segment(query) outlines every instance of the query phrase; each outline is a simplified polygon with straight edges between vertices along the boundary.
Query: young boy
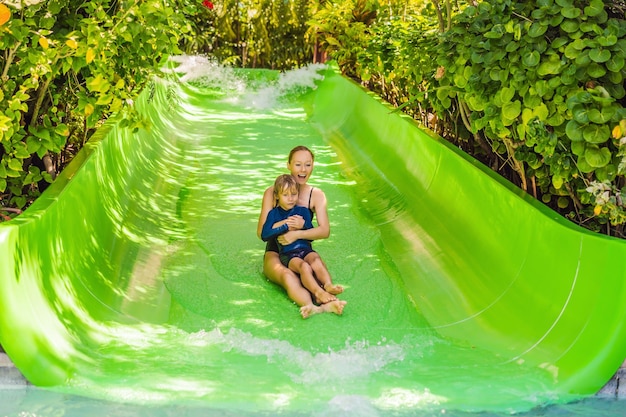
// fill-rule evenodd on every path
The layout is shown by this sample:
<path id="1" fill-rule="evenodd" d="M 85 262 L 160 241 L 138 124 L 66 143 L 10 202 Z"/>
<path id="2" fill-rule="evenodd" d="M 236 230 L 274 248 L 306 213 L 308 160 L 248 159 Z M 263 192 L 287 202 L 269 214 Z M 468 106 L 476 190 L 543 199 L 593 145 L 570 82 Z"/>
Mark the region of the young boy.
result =
<path id="1" fill-rule="evenodd" d="M 320 286 L 328 293 L 335 295 L 343 292 L 343 287 L 339 285 L 334 285 L 326 266 L 317 252 L 312 249 L 311 240 L 299 239 L 285 246 L 279 244 L 279 254 L 281 262 L 290 269 L 300 275 L 303 286 L 315 295 L 318 291 Z M 274 197 L 277 204 L 268 214 L 262 230 L 261 237 L 265 242 L 287 232 L 290 228 L 286 220 L 291 216 L 298 215 L 304 219 L 303 229 L 308 229 L 313 227 L 310 211 L 306 207 L 296 206 L 299 191 L 296 179 L 291 175 L 286 174 L 278 176 L 274 184 Z"/>

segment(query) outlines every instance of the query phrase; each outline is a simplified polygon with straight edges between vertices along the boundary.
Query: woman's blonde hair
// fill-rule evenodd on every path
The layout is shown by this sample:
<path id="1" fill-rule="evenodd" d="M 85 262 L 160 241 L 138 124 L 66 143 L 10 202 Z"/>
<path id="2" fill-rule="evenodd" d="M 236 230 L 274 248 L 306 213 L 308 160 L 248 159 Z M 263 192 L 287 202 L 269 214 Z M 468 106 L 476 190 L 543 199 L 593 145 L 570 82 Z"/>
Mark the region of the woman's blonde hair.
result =
<path id="1" fill-rule="evenodd" d="M 312 151 L 308 148 L 306 146 L 301 145 L 294 147 L 289 153 L 288 158 L 288 162 L 291 163 L 294 154 L 299 151 L 304 151 L 308 152 L 311 156 L 311 157 L 314 162 L 314 155 Z"/>

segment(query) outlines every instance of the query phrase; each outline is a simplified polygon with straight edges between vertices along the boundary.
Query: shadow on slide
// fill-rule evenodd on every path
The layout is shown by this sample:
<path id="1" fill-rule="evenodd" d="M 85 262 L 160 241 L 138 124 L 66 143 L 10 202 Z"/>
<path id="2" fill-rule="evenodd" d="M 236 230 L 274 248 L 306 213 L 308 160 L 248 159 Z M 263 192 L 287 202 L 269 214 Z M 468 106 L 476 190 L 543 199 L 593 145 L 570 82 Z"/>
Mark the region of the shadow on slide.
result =
<path id="1" fill-rule="evenodd" d="M 183 82 L 157 78 L 141 95 L 136 108 L 149 121 L 150 129 L 129 130 L 113 119 L 103 126 L 63 173 L 23 215 L 0 225 L 0 342 L 19 369 L 35 385 L 86 396 L 144 404 L 197 403 L 240 412 L 298 412 L 343 410 L 345 404 L 402 414 L 416 409 L 525 410 L 540 404 L 568 401 L 597 392 L 622 363 L 626 349 L 626 242 L 594 234 L 575 226 L 503 181 L 446 142 L 423 131 L 412 122 L 331 69 L 316 66 L 282 74 L 270 71 L 235 72 L 191 57 L 179 66 Z M 263 278 L 260 265 L 264 247 L 255 234 L 262 193 L 284 171 L 288 150 L 301 143 L 314 150 L 316 164 L 311 182 L 327 194 L 332 231 L 331 238 L 313 244 L 327 263 L 335 281 L 347 287 L 341 298 L 348 302 L 343 317 L 325 313 L 303 321 L 282 290 Z"/>

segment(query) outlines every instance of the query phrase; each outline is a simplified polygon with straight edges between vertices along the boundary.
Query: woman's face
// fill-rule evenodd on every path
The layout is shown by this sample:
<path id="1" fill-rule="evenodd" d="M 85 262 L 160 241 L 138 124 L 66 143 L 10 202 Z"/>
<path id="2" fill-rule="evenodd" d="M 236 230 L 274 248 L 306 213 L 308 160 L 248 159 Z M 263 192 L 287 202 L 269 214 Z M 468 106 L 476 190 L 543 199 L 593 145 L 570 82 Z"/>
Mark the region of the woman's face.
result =
<path id="1" fill-rule="evenodd" d="M 294 153 L 290 162 L 288 162 L 287 167 L 291 173 L 296 179 L 299 185 L 306 184 L 312 172 L 313 168 L 313 159 L 311 154 L 308 151 L 302 150 Z"/>

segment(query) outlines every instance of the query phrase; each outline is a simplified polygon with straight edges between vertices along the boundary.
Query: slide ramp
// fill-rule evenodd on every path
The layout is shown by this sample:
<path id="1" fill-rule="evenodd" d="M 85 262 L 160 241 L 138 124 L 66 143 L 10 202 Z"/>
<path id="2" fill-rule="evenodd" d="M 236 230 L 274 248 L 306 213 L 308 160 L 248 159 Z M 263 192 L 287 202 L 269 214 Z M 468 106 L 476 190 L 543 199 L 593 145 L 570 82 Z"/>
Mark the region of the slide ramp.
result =
<path id="1" fill-rule="evenodd" d="M 208 65 L 208 76 L 190 84 L 155 79 L 137 101 L 137 110 L 149 120 L 150 128 L 131 131 L 113 119 L 102 127 L 51 187 L 22 216 L 0 225 L 0 341 L 21 372 L 36 385 L 87 396 L 141 403 L 198 403 L 243 412 L 291 413 L 341 409 L 346 404 L 396 413 L 441 407 L 465 410 L 522 410 L 548 402 L 566 401 L 596 392 L 618 368 L 624 357 L 624 241 L 592 234 L 572 225 L 501 180 L 442 140 L 434 137 L 333 71 L 302 71 L 284 74 L 262 70 L 239 75 Z M 332 231 L 330 239 L 314 243 L 336 280 L 346 286 L 344 316 L 322 315 L 303 321 L 283 292 L 261 276 L 263 245 L 254 235 L 262 192 L 285 167 L 287 151 L 302 143 L 312 148 L 317 158 L 311 183 L 324 189 L 328 199 Z"/>

